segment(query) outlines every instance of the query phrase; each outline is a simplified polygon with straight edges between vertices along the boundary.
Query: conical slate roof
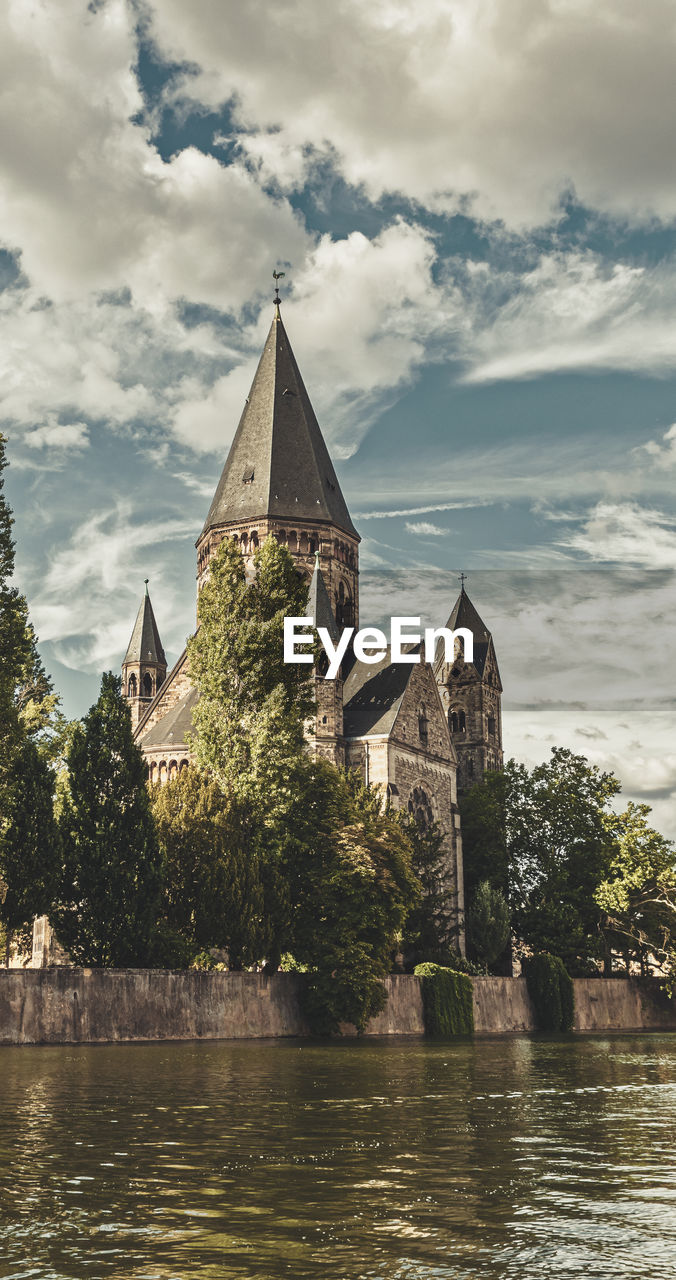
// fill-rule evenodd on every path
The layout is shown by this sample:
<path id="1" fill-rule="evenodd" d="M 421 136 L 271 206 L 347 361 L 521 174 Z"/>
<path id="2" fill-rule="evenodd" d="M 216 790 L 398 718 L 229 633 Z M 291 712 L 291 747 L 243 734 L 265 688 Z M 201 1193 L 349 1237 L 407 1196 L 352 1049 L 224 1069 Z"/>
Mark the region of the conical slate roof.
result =
<path id="1" fill-rule="evenodd" d="M 124 660 L 124 664 L 136 662 L 167 664 L 159 634 L 146 583 L 146 590 L 138 612 L 130 640 Z"/>
<path id="2" fill-rule="evenodd" d="M 276 305 L 274 316 L 256 374 L 202 532 L 226 522 L 250 520 L 270 516 L 288 521 L 301 520 L 331 523 L 357 538 L 335 472 Z"/>
<path id="3" fill-rule="evenodd" d="M 319 563 L 319 558 L 317 553 L 309 591 L 307 609 L 307 616 L 312 619 L 315 629 L 321 626 L 327 629 L 332 640 L 335 644 L 339 636 L 338 627 L 333 612 L 327 588 Z"/>
<path id="4" fill-rule="evenodd" d="M 491 634 L 466 592 L 463 585 L 446 624 L 448 630 L 454 631 L 460 628 L 468 628 L 473 634 L 473 663 L 480 675 L 483 673 L 491 639 Z M 439 647 L 443 654 L 443 646 Z"/>

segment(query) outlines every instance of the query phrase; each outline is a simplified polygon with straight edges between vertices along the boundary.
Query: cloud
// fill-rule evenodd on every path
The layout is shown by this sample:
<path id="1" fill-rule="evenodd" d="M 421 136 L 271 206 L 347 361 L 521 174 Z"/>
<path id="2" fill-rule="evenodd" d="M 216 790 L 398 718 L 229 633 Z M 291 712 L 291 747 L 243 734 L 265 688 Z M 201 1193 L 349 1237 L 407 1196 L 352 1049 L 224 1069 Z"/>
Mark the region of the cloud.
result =
<path id="1" fill-rule="evenodd" d="M 658 441 L 651 441 L 634 451 L 638 454 L 644 449 L 655 464 L 665 469 L 676 467 L 676 424 L 672 424 L 662 438 L 663 442 L 661 445 Z"/>
<path id="2" fill-rule="evenodd" d="M 266 194 L 253 174 L 240 162 L 227 166 L 189 145 L 165 162 L 153 144 L 136 75 L 138 51 L 134 7 L 118 0 L 86 7 L 78 0 L 66 0 L 57 7 L 18 1 L 4 7 L 0 19 L 0 105 L 8 122 L 0 142 L 0 172 L 2 176 L 2 241 L 8 249 L 20 253 L 22 270 L 37 290 L 54 301 L 81 298 L 94 291 L 129 288 L 139 305 L 162 311 L 167 299 L 181 297 L 236 311 L 259 289 L 279 254 L 302 255 L 308 238 L 287 200 Z"/>
<path id="3" fill-rule="evenodd" d="M 468 209 L 481 219 L 500 219 L 512 227 L 540 225 L 556 216 L 562 196 L 573 190 L 583 203 L 620 217 L 672 219 L 676 214 L 676 183 L 672 163 L 672 98 L 676 69 L 672 6 L 668 0 L 558 0 L 543 6 L 540 0 L 520 0 L 512 6 L 463 0 L 430 0 L 416 7 L 387 0 L 343 0 L 320 8 L 311 0 L 297 0 L 293 6 L 223 4 L 222 0 L 154 0 L 150 15 L 154 39 L 167 58 L 192 64 L 173 94 L 202 107 L 230 103 L 241 149 L 263 176 L 285 188 L 302 186 L 319 158 L 329 158 L 347 181 L 363 189 L 372 201 L 393 190 L 434 209 Z"/>
<path id="4" fill-rule="evenodd" d="M 676 569 L 676 519 L 660 511 L 644 507 L 632 502 L 617 503 L 601 501 L 581 520 L 581 527 L 558 541 L 558 545 L 584 554 L 594 561 L 639 566 L 656 569 Z"/>
<path id="5" fill-rule="evenodd" d="M 30 448 L 44 450 L 45 448 L 63 450 L 81 450 L 89 445 L 87 426 L 82 422 L 70 423 L 59 423 L 53 415 L 49 415 L 49 421 L 44 425 L 26 433 L 24 437 L 24 444 Z"/>
<path id="6" fill-rule="evenodd" d="M 611 262 L 590 250 L 542 254 L 534 267 L 521 271 L 496 271 L 487 262 L 468 264 L 461 281 L 467 315 L 459 350 L 467 364 L 466 381 L 472 383 L 539 376 L 549 372 L 576 369 L 624 369 L 657 373 L 676 368 L 676 262 L 670 258 L 651 268 L 621 261 Z"/>
<path id="7" fill-rule="evenodd" d="M 418 522 L 407 522 L 405 526 L 406 531 L 411 534 L 425 537 L 448 536 L 449 530 L 429 522 L 422 521 Z"/>
<path id="8" fill-rule="evenodd" d="M 28 582 L 28 595 L 31 617 L 41 642 L 50 642 L 55 657 L 66 667 L 95 672 L 107 667 L 118 669 L 129 639 L 149 564 L 152 568 L 151 590 L 165 648 L 181 647 L 189 622 L 187 595 L 193 586 L 192 582 L 177 590 L 171 568 L 171 544 L 195 534 L 194 524 L 171 518 L 138 522 L 130 503 L 120 501 L 113 507 L 88 518 L 65 543 L 51 552 L 46 573 L 35 583 Z"/>

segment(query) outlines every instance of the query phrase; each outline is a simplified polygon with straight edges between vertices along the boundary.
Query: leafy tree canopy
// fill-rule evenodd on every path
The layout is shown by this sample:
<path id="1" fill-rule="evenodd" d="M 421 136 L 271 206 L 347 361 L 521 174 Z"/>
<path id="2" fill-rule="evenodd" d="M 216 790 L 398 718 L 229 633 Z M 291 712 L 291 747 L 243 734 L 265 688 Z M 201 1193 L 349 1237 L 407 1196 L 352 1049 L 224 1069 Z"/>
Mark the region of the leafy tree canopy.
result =
<path id="1" fill-rule="evenodd" d="M 676 975 L 676 851 L 673 844 L 648 825 L 650 806 L 630 802 L 623 814 L 607 814 L 606 825 L 612 839 L 612 853 L 606 877 L 596 890 L 595 898 L 604 914 L 602 925 L 609 946 L 625 954 L 628 958 L 635 957 L 644 969 L 650 957 L 654 958 L 667 974 Z"/>
<path id="2" fill-rule="evenodd" d="M 169 933 L 179 937 L 190 957 L 212 948 L 227 950 L 230 969 L 241 969 L 265 957 L 269 940 L 264 913 L 264 891 L 256 837 L 247 807 L 233 795 L 225 796 L 215 781 L 193 765 L 165 785 L 153 788 L 152 807 L 164 860 L 164 912 Z"/>
<path id="3" fill-rule="evenodd" d="M 103 675 L 99 699 L 73 733 L 67 754 L 68 784 L 62 803 L 59 825 L 63 844 L 63 871 L 55 922 L 58 937 L 76 963 L 106 966 L 146 965 L 153 962 L 152 947 L 156 930 L 162 879 L 161 861 L 146 782 L 146 766 L 141 752 L 133 740 L 130 710 L 121 692 L 121 679 L 110 672 Z"/>

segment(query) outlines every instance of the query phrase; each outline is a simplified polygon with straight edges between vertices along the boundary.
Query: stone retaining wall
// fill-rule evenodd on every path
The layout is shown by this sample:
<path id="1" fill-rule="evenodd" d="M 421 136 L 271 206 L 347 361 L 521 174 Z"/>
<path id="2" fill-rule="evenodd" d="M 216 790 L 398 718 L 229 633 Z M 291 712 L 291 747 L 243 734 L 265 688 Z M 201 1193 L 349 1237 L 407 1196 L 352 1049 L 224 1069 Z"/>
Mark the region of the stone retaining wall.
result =
<path id="1" fill-rule="evenodd" d="M 91 1043 L 112 1041 L 263 1038 L 308 1035 L 308 1029 L 301 1014 L 299 996 L 302 979 L 299 975 L 147 970 L 93 970 L 59 966 L 37 970 L 0 969 L 0 1044 Z M 575 979 L 576 1031 L 676 1030 L 676 1006 L 661 993 L 655 981 Z M 476 1034 L 504 1034 L 533 1031 L 535 1022 L 524 978 L 473 978 L 475 1025 Z M 422 1036 L 424 1029 L 420 979 L 407 975 L 395 975 L 387 979 L 388 1001 L 383 1012 L 368 1025 L 368 1036 Z"/>

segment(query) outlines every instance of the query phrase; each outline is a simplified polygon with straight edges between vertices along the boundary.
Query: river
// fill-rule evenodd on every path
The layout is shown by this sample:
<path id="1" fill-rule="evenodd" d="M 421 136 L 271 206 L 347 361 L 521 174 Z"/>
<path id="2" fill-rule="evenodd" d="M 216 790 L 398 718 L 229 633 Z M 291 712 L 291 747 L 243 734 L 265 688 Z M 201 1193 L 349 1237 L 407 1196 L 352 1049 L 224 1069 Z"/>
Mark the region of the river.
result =
<path id="1" fill-rule="evenodd" d="M 456 1042 L 216 1042 L 0 1049 L 0 1275 L 3 1280 L 271 1280 L 466 1280 L 470 1278 L 672 1280 L 676 1272 L 676 1033 L 560 1039 L 519 1037 Z"/>

